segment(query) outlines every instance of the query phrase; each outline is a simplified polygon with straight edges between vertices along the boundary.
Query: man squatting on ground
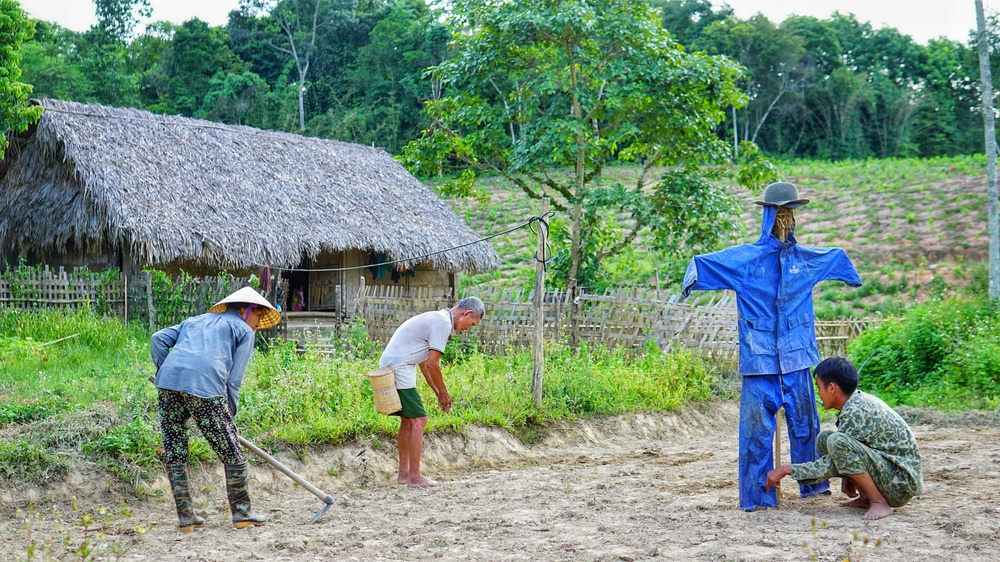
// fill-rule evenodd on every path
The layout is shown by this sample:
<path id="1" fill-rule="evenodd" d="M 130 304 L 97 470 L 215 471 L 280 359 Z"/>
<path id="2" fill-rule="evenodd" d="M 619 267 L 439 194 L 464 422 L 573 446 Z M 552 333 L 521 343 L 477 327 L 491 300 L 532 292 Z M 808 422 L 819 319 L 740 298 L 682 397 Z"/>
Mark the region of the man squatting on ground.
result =
<path id="1" fill-rule="evenodd" d="M 907 423 L 880 399 L 857 390 L 858 374 L 853 364 L 844 357 L 831 357 L 820 363 L 813 372 L 824 409 L 838 409 L 837 430 L 826 430 L 820 433 L 817 440 L 818 449 L 822 457 L 812 462 L 780 466 L 768 472 L 766 478 L 768 488 L 776 487 L 782 478 L 790 475 L 802 484 L 841 476 L 841 490 L 853 499 L 843 502 L 843 506 L 868 508 L 863 519 L 874 520 L 890 515 L 893 507 L 901 507 L 923 492 L 921 460 L 915 439 Z"/>
<path id="2" fill-rule="evenodd" d="M 791 183 L 779 182 L 768 185 L 759 204 L 763 207 L 761 236 L 756 243 L 739 245 L 721 251 L 694 257 L 683 280 L 683 296 L 694 290 L 734 290 L 737 299 L 739 347 L 739 372 L 742 377 L 739 431 L 739 508 L 748 511 L 777 505 L 776 493 L 766 488 L 765 475 L 773 466 L 772 445 L 778 409 L 784 407 L 787 419 L 792 463 L 810 462 L 818 457 L 815 442 L 820 426 L 809 368 L 820 361 L 815 335 L 812 290 L 817 283 L 826 280 L 839 280 L 855 287 L 861 285 L 861 279 L 846 253 L 841 248 L 810 248 L 797 245 L 794 235 L 794 208 L 807 204 L 809 200 L 799 198 L 797 187 Z M 826 480 L 800 484 L 801 497 L 829 492 L 829 484 Z"/>
<path id="3" fill-rule="evenodd" d="M 479 323 L 485 312 L 484 303 L 477 297 L 468 297 L 460 300 L 453 308 L 422 313 L 407 320 L 396 329 L 380 359 L 379 366 L 393 369 L 402 410 L 394 415 L 400 415 L 401 421 L 397 442 L 399 459 L 398 484 L 413 487 L 425 487 L 438 486 L 438 482 L 421 475 L 420 465 L 424 432 L 427 422 L 427 416 L 416 388 L 416 369 L 418 365 L 428 384 L 437 396 L 440 408 L 447 413 L 451 410 L 452 400 L 443 379 L 440 360 L 451 333 L 464 331 Z"/>
<path id="4" fill-rule="evenodd" d="M 205 520 L 194 512 L 190 495 L 187 470 L 188 447 L 187 420 L 192 417 L 213 450 L 224 463 L 228 498 L 234 528 L 265 524 L 267 517 L 252 512 L 247 487 L 247 466 L 238 438 L 235 422 L 241 386 L 254 346 L 255 330 L 273 327 L 280 321 L 280 313 L 251 287 L 245 287 L 215 304 L 208 313 L 190 318 L 177 325 L 156 332 L 151 339 L 151 355 L 158 372 L 153 382 L 158 388 L 159 411 L 167 471 L 174 497 L 181 531 L 188 532 L 205 525 Z"/>

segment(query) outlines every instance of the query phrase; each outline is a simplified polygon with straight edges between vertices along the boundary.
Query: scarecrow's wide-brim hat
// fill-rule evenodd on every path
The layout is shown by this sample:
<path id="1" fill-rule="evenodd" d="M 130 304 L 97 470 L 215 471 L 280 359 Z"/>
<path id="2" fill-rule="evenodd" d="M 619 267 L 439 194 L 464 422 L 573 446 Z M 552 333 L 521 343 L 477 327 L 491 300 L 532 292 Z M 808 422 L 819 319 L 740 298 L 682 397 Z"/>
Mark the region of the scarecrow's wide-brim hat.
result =
<path id="1" fill-rule="evenodd" d="M 755 204 L 765 206 L 773 206 L 796 207 L 807 204 L 811 200 L 799 198 L 798 189 L 794 184 L 786 182 L 775 182 L 767 186 L 764 191 L 762 201 L 755 201 Z"/>
<path id="2" fill-rule="evenodd" d="M 209 312 L 216 313 L 224 312 L 228 309 L 230 304 L 252 304 L 264 309 L 264 313 L 261 318 L 257 329 L 267 329 L 275 326 L 279 323 L 281 318 L 280 314 L 271 303 L 251 287 L 245 287 L 226 297 L 211 307 Z"/>

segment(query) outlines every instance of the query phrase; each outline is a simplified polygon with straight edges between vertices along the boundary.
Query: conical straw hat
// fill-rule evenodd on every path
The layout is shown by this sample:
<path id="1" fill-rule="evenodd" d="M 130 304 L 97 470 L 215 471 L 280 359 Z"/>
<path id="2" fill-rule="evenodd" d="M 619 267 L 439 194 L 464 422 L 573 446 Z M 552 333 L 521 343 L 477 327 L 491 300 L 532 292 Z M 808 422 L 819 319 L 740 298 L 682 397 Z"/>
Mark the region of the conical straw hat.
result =
<path id="1" fill-rule="evenodd" d="M 280 314 L 271 303 L 251 287 L 245 287 L 226 297 L 211 307 L 209 312 L 216 313 L 226 312 L 230 303 L 253 304 L 265 309 L 264 313 L 261 318 L 257 329 L 267 329 L 276 326 L 280 321 Z"/>

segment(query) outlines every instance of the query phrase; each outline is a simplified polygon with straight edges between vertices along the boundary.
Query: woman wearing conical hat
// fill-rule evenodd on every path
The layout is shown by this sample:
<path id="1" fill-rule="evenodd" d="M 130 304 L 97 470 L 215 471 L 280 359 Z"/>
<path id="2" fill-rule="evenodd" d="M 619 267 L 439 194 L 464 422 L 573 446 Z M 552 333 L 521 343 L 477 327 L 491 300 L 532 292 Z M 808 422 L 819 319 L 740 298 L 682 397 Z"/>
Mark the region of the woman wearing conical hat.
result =
<path id="1" fill-rule="evenodd" d="M 239 443 L 235 422 L 241 385 L 254 347 L 255 330 L 273 328 L 280 320 L 280 313 L 253 288 L 247 287 L 237 291 L 215 304 L 208 313 L 192 317 L 177 325 L 156 332 L 151 339 L 151 353 L 157 372 L 154 382 L 157 387 L 165 460 L 178 514 L 180 531 L 187 532 L 205 526 L 205 520 L 194 513 L 189 490 L 187 473 L 188 439 L 186 421 L 192 417 L 213 450 L 225 464 L 227 492 L 234 528 L 265 524 L 267 517 L 252 512 L 246 484 L 247 476 L 246 460 Z"/>

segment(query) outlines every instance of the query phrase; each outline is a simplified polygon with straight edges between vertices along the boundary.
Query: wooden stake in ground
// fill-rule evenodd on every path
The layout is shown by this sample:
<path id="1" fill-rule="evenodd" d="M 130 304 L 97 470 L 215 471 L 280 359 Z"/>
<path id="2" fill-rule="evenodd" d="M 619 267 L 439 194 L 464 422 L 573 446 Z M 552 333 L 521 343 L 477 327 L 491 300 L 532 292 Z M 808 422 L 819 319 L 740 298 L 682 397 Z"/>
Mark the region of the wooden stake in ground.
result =
<path id="1" fill-rule="evenodd" d="M 781 440 L 782 430 L 783 408 L 780 408 L 776 415 L 776 425 L 773 442 L 774 465 L 773 468 L 776 468 L 781 465 Z M 777 505 L 781 505 L 781 493 L 780 480 L 776 488 L 776 493 Z"/>

